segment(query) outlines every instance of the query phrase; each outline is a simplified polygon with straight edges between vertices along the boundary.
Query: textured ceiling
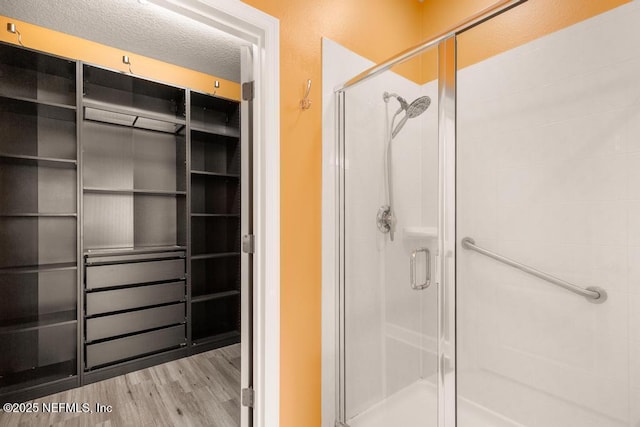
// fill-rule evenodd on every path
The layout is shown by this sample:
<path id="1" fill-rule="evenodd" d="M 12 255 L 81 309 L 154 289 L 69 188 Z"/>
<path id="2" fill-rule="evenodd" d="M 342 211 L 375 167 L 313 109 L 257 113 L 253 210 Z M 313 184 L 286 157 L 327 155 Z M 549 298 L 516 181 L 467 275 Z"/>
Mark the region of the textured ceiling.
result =
<path id="1" fill-rule="evenodd" d="M 10 17 L 96 42 L 199 71 L 236 82 L 240 80 L 240 46 L 241 40 L 206 25 L 169 12 L 152 4 L 142 4 L 137 0 L 0 0 L 0 15 Z"/>

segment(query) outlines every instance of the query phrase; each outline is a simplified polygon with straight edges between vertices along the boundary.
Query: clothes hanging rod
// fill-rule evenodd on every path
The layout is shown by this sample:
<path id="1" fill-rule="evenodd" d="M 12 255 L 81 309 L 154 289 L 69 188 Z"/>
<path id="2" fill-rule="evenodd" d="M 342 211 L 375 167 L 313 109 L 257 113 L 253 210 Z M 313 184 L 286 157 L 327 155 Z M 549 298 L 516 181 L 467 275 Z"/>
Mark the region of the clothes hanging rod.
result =
<path id="1" fill-rule="evenodd" d="M 556 277 L 511 259 L 482 248 L 476 245 L 474 239 L 468 237 L 464 237 L 461 242 L 462 247 L 466 249 L 475 251 L 503 263 L 546 281 L 561 287 L 572 292 L 585 297 L 589 302 L 596 303 L 601 303 L 605 302 L 607 298 L 607 294 L 605 290 L 599 287 L 591 287 L 583 288 Z"/>

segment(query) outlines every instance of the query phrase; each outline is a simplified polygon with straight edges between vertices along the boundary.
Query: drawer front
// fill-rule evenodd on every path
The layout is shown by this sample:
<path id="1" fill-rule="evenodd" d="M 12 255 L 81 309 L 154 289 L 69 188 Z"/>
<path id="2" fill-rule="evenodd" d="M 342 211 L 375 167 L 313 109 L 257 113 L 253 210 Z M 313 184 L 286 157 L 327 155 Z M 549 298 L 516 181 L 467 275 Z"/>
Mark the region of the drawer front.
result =
<path id="1" fill-rule="evenodd" d="M 121 360 L 178 346 L 186 342 L 185 326 L 182 325 L 173 327 L 132 336 L 105 342 L 94 344 L 86 345 L 86 360 L 87 368 L 113 363 Z"/>
<path id="2" fill-rule="evenodd" d="M 116 311 L 180 301 L 185 298 L 185 282 L 173 282 L 161 284 L 144 286 L 132 288 L 113 290 L 87 294 L 86 301 L 86 313 L 88 316 Z"/>
<path id="3" fill-rule="evenodd" d="M 167 306 L 159 307 L 102 317 L 97 318 L 87 319 L 86 324 L 86 335 L 87 341 L 92 341 L 135 332 L 180 323 L 185 321 L 185 307 L 184 303 Z"/>
<path id="4" fill-rule="evenodd" d="M 184 279 L 185 275 L 185 263 L 184 259 L 169 260 L 133 263 L 92 266 L 86 267 L 86 283 L 87 289 L 97 289 L 107 287 L 168 280 Z"/>

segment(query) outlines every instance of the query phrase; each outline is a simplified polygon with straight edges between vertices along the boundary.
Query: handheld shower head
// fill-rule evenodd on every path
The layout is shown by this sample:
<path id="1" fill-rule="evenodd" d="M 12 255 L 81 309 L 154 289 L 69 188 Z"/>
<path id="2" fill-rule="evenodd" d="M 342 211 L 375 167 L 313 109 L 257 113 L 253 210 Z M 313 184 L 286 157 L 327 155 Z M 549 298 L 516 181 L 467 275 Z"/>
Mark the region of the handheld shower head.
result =
<path id="1" fill-rule="evenodd" d="M 427 96 L 420 97 L 416 99 L 410 104 L 402 97 L 394 93 L 383 92 L 383 101 L 388 104 L 390 99 L 393 97 L 400 103 L 400 107 L 394 114 L 388 129 L 392 129 L 391 134 L 387 141 L 385 153 L 386 181 L 387 203 L 383 205 L 378 213 L 377 218 L 378 228 L 384 233 L 389 233 L 391 242 L 394 240 L 395 226 L 396 223 L 394 211 L 393 195 L 392 174 L 392 164 L 391 160 L 392 154 L 392 146 L 393 138 L 398 134 L 405 124 L 408 119 L 417 117 L 426 111 L 430 105 L 431 99 Z M 395 119 L 404 110 L 405 114 L 398 124 L 394 128 Z"/>
<path id="2" fill-rule="evenodd" d="M 406 110 L 408 118 L 413 118 L 418 116 L 427 110 L 431 103 L 431 99 L 427 96 L 423 96 L 418 98 L 411 103 Z"/>
<path id="3" fill-rule="evenodd" d="M 408 119 L 414 118 L 420 115 L 426 111 L 430 105 L 431 99 L 427 96 L 422 96 L 415 100 L 405 108 L 403 108 L 405 111 L 405 115 L 392 131 L 391 137 L 394 138 L 400 131 L 406 123 Z"/>

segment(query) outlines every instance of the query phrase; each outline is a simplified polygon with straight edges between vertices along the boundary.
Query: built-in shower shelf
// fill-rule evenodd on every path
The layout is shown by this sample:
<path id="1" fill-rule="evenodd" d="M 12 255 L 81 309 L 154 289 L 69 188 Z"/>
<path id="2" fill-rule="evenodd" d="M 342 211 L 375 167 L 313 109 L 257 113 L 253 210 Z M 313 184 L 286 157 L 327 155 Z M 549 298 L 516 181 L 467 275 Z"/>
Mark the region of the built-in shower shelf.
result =
<path id="1" fill-rule="evenodd" d="M 436 227 L 427 227 L 413 226 L 411 227 L 404 227 L 403 229 L 404 237 L 407 238 L 416 239 L 420 238 L 425 239 L 433 239 L 437 238 L 438 232 Z"/>

